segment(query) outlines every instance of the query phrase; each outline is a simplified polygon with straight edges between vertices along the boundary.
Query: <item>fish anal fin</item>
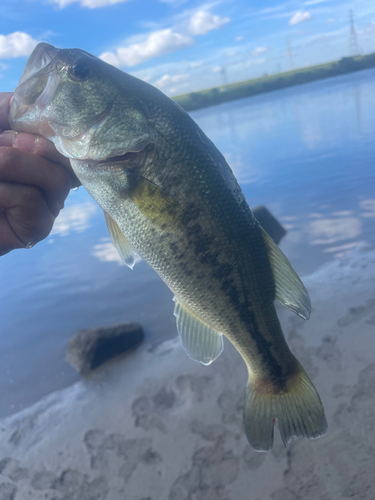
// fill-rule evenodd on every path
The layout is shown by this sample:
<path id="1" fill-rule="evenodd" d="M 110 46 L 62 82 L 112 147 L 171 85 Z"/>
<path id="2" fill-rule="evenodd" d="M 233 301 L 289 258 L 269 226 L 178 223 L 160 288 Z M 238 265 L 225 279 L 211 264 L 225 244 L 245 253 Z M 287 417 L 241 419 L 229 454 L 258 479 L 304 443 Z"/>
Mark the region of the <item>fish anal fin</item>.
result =
<path id="1" fill-rule="evenodd" d="M 304 319 L 308 319 L 311 312 L 311 302 L 307 291 L 299 277 L 292 267 L 288 259 L 262 227 L 261 229 L 264 241 L 265 241 L 275 282 L 275 299 Z"/>
<path id="2" fill-rule="evenodd" d="M 135 262 L 135 254 L 131 245 L 125 237 L 117 224 L 111 217 L 108 213 L 104 211 L 104 214 L 106 222 L 111 238 L 113 244 L 117 250 L 120 256 L 126 265 L 131 269 L 133 269 Z"/>
<path id="3" fill-rule="evenodd" d="M 205 323 L 183 304 L 174 297 L 175 305 L 174 314 L 176 318 L 178 332 L 183 346 L 186 352 L 190 358 L 203 364 L 208 365 L 214 361 L 219 356 L 223 350 L 223 341 L 222 334 L 215 330 Z"/>

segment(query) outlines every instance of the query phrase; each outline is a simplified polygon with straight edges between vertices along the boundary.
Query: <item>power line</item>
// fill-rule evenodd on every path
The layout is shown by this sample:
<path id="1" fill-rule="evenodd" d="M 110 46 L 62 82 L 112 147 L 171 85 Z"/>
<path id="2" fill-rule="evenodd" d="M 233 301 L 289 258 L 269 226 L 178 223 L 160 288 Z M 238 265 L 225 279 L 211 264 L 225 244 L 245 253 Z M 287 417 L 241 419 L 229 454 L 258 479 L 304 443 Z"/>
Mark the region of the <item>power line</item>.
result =
<path id="1" fill-rule="evenodd" d="M 222 65 L 220 69 L 221 79 L 222 77 L 222 83 L 224 87 L 227 86 L 228 82 L 227 70 L 226 69 L 225 65 Z"/>
<path id="2" fill-rule="evenodd" d="M 350 31 L 349 40 L 349 53 L 352 57 L 359 54 L 358 43 L 357 35 L 354 24 L 354 14 L 352 10 L 349 10 Z"/>
<path id="3" fill-rule="evenodd" d="M 289 35 L 288 34 L 286 38 L 288 53 L 290 68 L 292 71 L 294 68 L 293 53 L 292 49 Z"/>

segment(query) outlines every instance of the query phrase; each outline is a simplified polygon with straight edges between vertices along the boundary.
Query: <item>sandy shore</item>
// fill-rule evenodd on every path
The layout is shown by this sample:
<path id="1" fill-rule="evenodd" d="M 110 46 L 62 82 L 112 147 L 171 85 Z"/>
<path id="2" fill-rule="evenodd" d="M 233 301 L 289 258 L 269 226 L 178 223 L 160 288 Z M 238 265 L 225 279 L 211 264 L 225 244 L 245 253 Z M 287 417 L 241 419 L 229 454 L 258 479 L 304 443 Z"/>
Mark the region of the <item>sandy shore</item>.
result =
<path id="1" fill-rule="evenodd" d="M 375 250 L 359 249 L 345 260 L 333 262 L 304 280 L 313 302 L 313 314 L 307 323 L 284 309 L 279 309 L 282 325 L 290 346 L 316 385 L 326 410 L 329 427 L 327 435 L 315 441 L 297 440 L 286 449 L 282 445 L 277 429 L 274 450 L 270 453 L 256 453 L 248 445 L 242 429 L 242 406 L 246 382 L 245 366 L 233 348 L 227 342 L 223 355 L 209 367 L 192 362 L 183 351 L 177 339 L 163 344 L 151 353 L 145 347 L 102 369 L 91 378 L 48 396 L 29 408 L 0 422 L 0 500 L 269 500 L 298 500 L 375 499 L 374 455 L 375 439 Z"/>

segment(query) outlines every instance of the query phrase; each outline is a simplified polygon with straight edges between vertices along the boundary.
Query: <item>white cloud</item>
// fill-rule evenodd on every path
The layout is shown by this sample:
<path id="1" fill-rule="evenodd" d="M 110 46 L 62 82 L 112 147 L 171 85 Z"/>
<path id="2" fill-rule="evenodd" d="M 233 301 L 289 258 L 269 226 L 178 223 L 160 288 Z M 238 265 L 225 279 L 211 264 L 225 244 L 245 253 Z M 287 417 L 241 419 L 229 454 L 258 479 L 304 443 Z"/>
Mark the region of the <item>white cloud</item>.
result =
<path id="1" fill-rule="evenodd" d="M 80 2 L 81 6 L 86 7 L 92 9 L 109 5 L 113 5 L 115 4 L 122 3 L 129 0 L 81 0 Z"/>
<path id="2" fill-rule="evenodd" d="M 72 231 L 81 232 L 86 230 L 90 225 L 89 221 L 97 211 L 97 205 L 91 202 L 87 202 L 80 204 L 72 205 L 65 208 L 61 211 L 54 224 L 51 234 L 59 234 L 62 236 L 68 236 Z"/>
<path id="3" fill-rule="evenodd" d="M 288 25 L 295 25 L 300 23 L 311 18 L 311 14 L 309 12 L 305 11 L 299 11 L 295 13 L 289 21 Z"/>
<path id="4" fill-rule="evenodd" d="M 125 2 L 129 0 L 50 0 L 50 3 L 58 5 L 61 9 L 73 3 L 77 2 L 83 7 L 91 9 L 113 5 Z"/>
<path id="5" fill-rule="evenodd" d="M 263 9 L 258 12 L 258 14 L 265 15 L 263 14 L 268 14 L 281 11 L 282 10 L 283 10 L 289 6 L 290 2 L 285 2 L 287 3 L 280 4 L 276 6 Z"/>
<path id="6" fill-rule="evenodd" d="M 313 5 L 325 2 L 328 0 L 309 0 L 305 2 L 304 5 Z"/>
<path id="7" fill-rule="evenodd" d="M 162 3 L 166 3 L 172 5 L 174 7 L 179 7 L 188 1 L 189 0 L 158 0 Z"/>
<path id="8" fill-rule="evenodd" d="M 296 45 L 297 47 L 301 47 L 305 48 L 306 47 L 317 44 L 326 44 L 328 40 L 332 40 L 342 38 L 342 36 L 347 37 L 347 28 L 345 25 L 344 27 L 334 31 L 322 33 L 315 33 L 309 36 L 305 37 L 302 44 Z"/>
<path id="9" fill-rule="evenodd" d="M 160 88 L 164 88 L 173 84 L 184 82 L 185 82 L 189 79 L 189 75 L 185 74 L 180 74 L 178 75 L 171 76 L 169 75 L 165 75 L 163 76 L 155 82 L 155 85 Z"/>
<path id="10" fill-rule="evenodd" d="M 227 58 L 231 58 L 237 55 L 238 54 L 238 50 L 236 49 L 227 49 L 225 52 L 225 57 Z"/>
<path id="11" fill-rule="evenodd" d="M 218 29 L 230 22 L 230 18 L 214 15 L 206 11 L 197 11 L 187 20 L 176 28 L 168 28 L 151 32 L 145 40 L 140 39 L 139 35 L 136 39 L 128 40 L 129 46 L 120 46 L 114 51 L 103 52 L 99 57 L 110 64 L 120 67 L 131 67 L 163 54 L 179 50 L 194 44 L 194 40 L 193 36 L 205 34 L 212 30 Z M 81 0 L 85 2 L 95 0 Z M 60 1 L 72 1 L 70 0 L 57 0 Z"/>
<path id="12" fill-rule="evenodd" d="M 166 74 L 157 80 L 154 85 L 160 89 L 165 93 L 170 96 L 185 93 L 190 85 L 190 76 L 187 74 L 178 74 L 173 76 Z"/>
<path id="13" fill-rule="evenodd" d="M 267 51 L 267 47 L 257 47 L 249 53 L 251 54 L 251 55 L 255 57 Z"/>
<path id="14" fill-rule="evenodd" d="M 190 63 L 190 67 L 193 68 L 201 67 L 204 64 L 203 61 L 194 61 Z"/>
<path id="15" fill-rule="evenodd" d="M 335 19 L 334 18 L 330 18 L 326 20 L 327 24 L 330 24 L 335 22 Z"/>
<path id="16" fill-rule="evenodd" d="M 166 53 L 182 49 L 193 44 L 194 40 L 192 37 L 172 31 L 172 29 L 166 29 L 152 32 L 144 42 L 133 44 L 127 47 L 120 47 L 115 52 L 105 52 L 99 56 L 100 58 L 110 64 L 121 67 L 130 66 L 134 66 L 150 59 Z"/>
<path id="17" fill-rule="evenodd" d="M 169 95 L 175 95 L 202 89 L 211 87 L 215 85 L 216 81 L 211 78 L 211 64 L 207 61 L 190 61 L 182 59 L 181 60 L 168 62 L 148 68 L 137 70 L 137 66 L 133 69 L 128 70 L 132 75 L 143 80 L 147 76 L 152 76 L 150 81 L 154 86 L 156 81 L 160 79 L 165 75 L 189 75 L 189 79 L 175 84 L 171 83 L 171 88 L 163 88 L 163 92 Z"/>
<path id="18" fill-rule="evenodd" d="M 146 82 L 150 82 L 152 79 L 152 75 L 148 75 L 150 74 L 143 76 L 142 80 Z"/>
<path id="19" fill-rule="evenodd" d="M 152 75 L 151 82 L 154 86 L 156 81 L 166 75 L 174 75 L 189 74 L 190 78 L 184 82 L 162 89 L 163 92 L 170 96 L 187 93 L 222 85 L 220 74 L 220 66 L 223 62 L 226 48 L 222 48 L 217 51 L 206 58 L 201 60 L 202 64 L 191 67 L 192 61 L 182 59 L 175 61 L 163 62 L 162 64 L 142 69 L 135 68 L 131 68 L 129 72 L 136 77 L 142 79 L 147 75 Z M 258 77 L 266 71 L 270 71 L 266 65 L 268 61 L 260 59 L 263 55 L 262 53 L 259 58 L 251 57 L 245 57 L 244 53 L 244 57 L 237 61 L 236 58 L 230 59 L 231 63 L 227 68 L 229 80 L 232 82 L 243 80 L 253 77 Z M 219 67 L 215 72 L 213 71 L 214 67 Z"/>
<path id="20" fill-rule="evenodd" d="M 188 30 L 190 34 L 195 35 L 203 35 L 213 30 L 218 29 L 230 22 L 231 19 L 228 17 L 221 17 L 217 15 L 214 15 L 206 11 L 197 11 L 191 18 L 189 22 Z"/>
<path id="21" fill-rule="evenodd" d="M 31 36 L 26 33 L 22 32 L 15 32 L 8 35 L 0 35 L 0 58 L 14 58 L 24 56 L 28 56 L 32 51 L 38 43 L 38 41 L 33 39 Z"/>
<path id="22" fill-rule="evenodd" d="M 366 26 L 362 29 L 357 30 L 357 33 L 361 35 L 366 35 L 375 33 L 375 22 L 373 21 L 371 21 L 369 25 Z"/>
<path id="23" fill-rule="evenodd" d="M 239 42 L 243 40 L 245 38 L 242 36 L 237 36 L 235 39 L 235 41 Z"/>

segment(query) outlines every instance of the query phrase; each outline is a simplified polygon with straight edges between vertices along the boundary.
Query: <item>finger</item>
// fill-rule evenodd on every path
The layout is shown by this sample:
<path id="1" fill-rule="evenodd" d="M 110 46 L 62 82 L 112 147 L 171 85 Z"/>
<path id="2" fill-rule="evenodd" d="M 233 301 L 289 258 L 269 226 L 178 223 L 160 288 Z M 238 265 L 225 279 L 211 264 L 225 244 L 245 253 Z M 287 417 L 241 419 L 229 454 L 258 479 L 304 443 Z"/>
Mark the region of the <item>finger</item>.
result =
<path id="1" fill-rule="evenodd" d="M 0 254 L 5 253 L 15 248 L 25 248 L 26 246 L 33 245 L 48 236 L 53 226 L 54 218 L 47 205 L 43 193 L 38 189 L 31 186 L 9 183 L 0 183 Z"/>
<path id="2" fill-rule="evenodd" d="M 42 189 L 45 195 L 50 210 L 53 215 L 57 216 L 58 212 L 63 208 L 65 200 L 71 188 L 71 177 L 68 171 L 61 166 L 35 154 L 15 148 L 7 147 L 0 147 L 0 182 L 13 182 L 31 185 Z"/>
<path id="3" fill-rule="evenodd" d="M 40 135 L 36 134 L 19 133 L 11 130 L 7 130 L 0 135 L 0 146 L 4 146 L 13 147 L 30 152 L 43 157 L 66 168 L 71 173 L 72 179 L 72 187 L 80 186 L 80 183 L 76 177 L 70 163 L 69 159 L 60 154 L 53 143 Z"/>
<path id="4" fill-rule="evenodd" d="M 14 93 L 10 92 L 3 92 L 5 93 L 0 93 L 0 130 L 8 130 L 10 127 L 8 119 L 10 106 L 10 100 Z"/>
<path id="5" fill-rule="evenodd" d="M 13 147 L 27 151 L 36 154 L 56 163 L 60 164 L 66 168 L 71 169 L 70 163 L 69 159 L 61 155 L 56 149 L 53 143 L 42 136 L 35 134 L 31 134 L 12 131 L 14 130 L 5 130 L 0 136 L 0 146 L 9 147 Z"/>

